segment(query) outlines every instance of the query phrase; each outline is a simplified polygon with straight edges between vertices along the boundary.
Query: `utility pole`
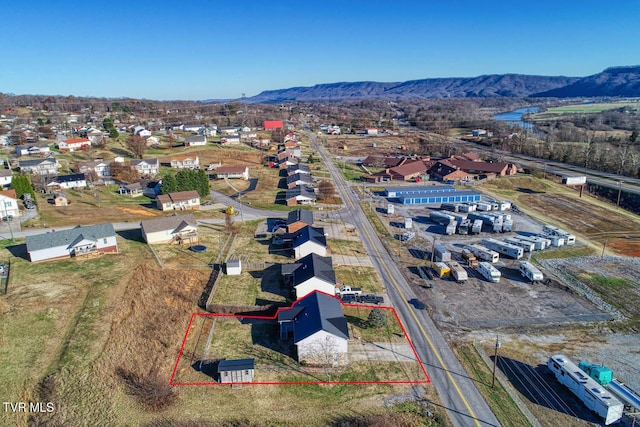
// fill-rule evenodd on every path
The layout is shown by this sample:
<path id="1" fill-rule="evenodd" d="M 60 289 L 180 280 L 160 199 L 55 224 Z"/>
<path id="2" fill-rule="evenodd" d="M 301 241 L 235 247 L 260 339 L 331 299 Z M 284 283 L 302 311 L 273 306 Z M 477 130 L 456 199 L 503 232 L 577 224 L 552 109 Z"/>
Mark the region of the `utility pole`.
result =
<path id="1" fill-rule="evenodd" d="M 492 388 L 495 388 L 495 377 L 497 361 L 498 353 L 498 349 L 499 349 L 501 345 L 498 334 L 496 337 L 495 351 L 494 354 L 493 366 L 492 379 Z"/>
<path id="2" fill-rule="evenodd" d="M 620 205 L 621 193 L 622 185 L 623 181 L 619 181 L 619 189 L 617 199 L 616 208 L 619 209 Z"/>

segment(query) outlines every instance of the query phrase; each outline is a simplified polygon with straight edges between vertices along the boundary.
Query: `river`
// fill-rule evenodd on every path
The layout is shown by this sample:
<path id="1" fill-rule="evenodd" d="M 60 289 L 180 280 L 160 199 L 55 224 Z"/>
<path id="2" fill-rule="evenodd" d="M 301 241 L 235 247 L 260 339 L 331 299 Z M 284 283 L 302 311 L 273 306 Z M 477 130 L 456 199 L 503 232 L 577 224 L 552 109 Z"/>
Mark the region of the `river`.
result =
<path id="1" fill-rule="evenodd" d="M 498 114 L 493 116 L 495 120 L 503 121 L 507 122 L 512 125 L 516 125 L 528 130 L 533 130 L 535 126 L 530 122 L 523 121 L 522 118 L 524 114 L 533 113 L 537 113 L 540 109 L 537 107 L 527 107 L 526 108 L 522 108 L 512 111 Z"/>

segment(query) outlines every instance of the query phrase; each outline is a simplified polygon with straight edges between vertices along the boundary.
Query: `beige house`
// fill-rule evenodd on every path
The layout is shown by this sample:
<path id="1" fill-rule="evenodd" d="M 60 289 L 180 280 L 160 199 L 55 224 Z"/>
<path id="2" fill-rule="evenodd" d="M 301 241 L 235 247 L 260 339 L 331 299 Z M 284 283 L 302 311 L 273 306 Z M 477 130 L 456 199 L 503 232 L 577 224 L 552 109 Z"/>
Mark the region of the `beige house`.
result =
<path id="1" fill-rule="evenodd" d="M 187 215 L 177 215 L 150 220 L 146 220 L 141 222 L 142 235 L 145 241 L 149 244 L 166 244 L 175 243 L 184 244 L 182 243 L 192 244 L 198 242 L 198 229 L 197 222 L 191 213 Z"/>
<path id="2" fill-rule="evenodd" d="M 199 209 L 200 205 L 200 197 L 197 191 L 193 190 L 185 191 L 171 193 L 157 196 L 156 200 L 157 208 L 164 211 L 171 210 L 190 210 Z"/>
<path id="3" fill-rule="evenodd" d="M 199 156 L 191 156 L 187 155 L 185 156 L 179 156 L 171 158 L 170 163 L 171 168 L 184 169 L 197 169 L 200 167 Z"/>

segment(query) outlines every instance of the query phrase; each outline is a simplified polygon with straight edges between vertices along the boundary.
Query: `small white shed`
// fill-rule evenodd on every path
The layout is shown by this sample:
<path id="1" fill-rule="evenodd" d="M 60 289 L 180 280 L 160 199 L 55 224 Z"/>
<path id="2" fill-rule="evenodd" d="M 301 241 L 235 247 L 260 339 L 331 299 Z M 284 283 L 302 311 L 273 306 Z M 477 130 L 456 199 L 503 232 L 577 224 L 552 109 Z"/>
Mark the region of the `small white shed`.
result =
<path id="1" fill-rule="evenodd" d="M 239 259 L 231 259 L 226 262 L 226 274 L 229 275 L 240 275 L 242 271 L 241 264 L 241 260 Z"/>

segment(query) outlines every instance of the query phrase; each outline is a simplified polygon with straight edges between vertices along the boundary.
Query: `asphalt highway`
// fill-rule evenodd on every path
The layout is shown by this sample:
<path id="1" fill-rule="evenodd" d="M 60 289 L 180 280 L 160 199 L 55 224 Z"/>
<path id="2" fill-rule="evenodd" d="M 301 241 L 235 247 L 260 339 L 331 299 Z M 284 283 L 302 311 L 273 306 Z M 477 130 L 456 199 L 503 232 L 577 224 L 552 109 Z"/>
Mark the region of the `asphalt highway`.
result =
<path id="1" fill-rule="evenodd" d="M 331 175 L 345 207 L 339 211 L 341 219 L 356 226 L 365 248 L 386 287 L 387 293 L 419 355 L 454 425 L 462 427 L 471 426 L 496 426 L 500 425 L 487 404 L 475 386 L 473 380 L 468 377 L 444 338 L 425 311 L 417 309 L 408 302 L 416 296 L 371 226 L 358 202 L 358 198 L 346 182 L 331 157 L 317 141 L 314 134 L 305 124 L 304 128 L 311 140 L 312 146 L 318 153 Z"/>

